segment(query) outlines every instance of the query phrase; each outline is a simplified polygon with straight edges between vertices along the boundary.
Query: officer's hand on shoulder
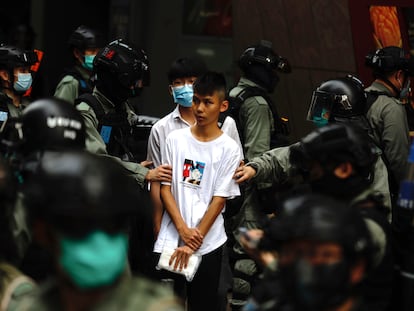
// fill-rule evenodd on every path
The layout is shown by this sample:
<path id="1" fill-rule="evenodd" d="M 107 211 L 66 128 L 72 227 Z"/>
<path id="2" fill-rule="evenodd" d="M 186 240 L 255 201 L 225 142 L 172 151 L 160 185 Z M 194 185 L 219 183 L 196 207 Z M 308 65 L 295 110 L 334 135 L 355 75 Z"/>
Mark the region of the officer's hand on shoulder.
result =
<path id="1" fill-rule="evenodd" d="M 148 181 L 170 182 L 171 182 L 172 178 L 172 166 L 167 164 L 163 164 L 153 169 L 149 170 L 145 178 Z"/>

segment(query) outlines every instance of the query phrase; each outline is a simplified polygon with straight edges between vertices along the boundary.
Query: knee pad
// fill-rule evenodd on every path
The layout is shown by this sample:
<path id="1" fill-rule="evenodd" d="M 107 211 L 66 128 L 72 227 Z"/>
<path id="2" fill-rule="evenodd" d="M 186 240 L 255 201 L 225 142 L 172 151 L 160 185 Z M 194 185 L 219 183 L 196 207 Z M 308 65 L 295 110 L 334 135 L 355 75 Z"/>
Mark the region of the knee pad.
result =
<path id="1" fill-rule="evenodd" d="M 256 263 L 250 259 L 242 259 L 236 261 L 234 268 L 233 277 L 233 290 L 232 299 L 231 303 L 235 305 L 243 305 L 247 300 L 251 292 L 252 284 L 257 276 L 258 275 L 258 271 Z"/>

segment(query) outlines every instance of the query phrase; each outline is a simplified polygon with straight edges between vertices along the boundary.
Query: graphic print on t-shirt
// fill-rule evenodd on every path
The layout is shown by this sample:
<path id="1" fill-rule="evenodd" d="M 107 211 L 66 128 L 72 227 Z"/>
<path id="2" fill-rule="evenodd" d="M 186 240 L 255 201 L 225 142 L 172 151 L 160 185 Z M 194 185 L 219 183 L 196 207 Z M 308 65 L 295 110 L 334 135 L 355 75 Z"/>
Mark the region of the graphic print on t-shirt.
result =
<path id="1" fill-rule="evenodd" d="M 184 159 L 183 170 L 183 178 L 182 180 L 183 182 L 195 185 L 200 185 L 200 184 L 203 174 L 205 166 L 205 163 L 188 159 Z"/>

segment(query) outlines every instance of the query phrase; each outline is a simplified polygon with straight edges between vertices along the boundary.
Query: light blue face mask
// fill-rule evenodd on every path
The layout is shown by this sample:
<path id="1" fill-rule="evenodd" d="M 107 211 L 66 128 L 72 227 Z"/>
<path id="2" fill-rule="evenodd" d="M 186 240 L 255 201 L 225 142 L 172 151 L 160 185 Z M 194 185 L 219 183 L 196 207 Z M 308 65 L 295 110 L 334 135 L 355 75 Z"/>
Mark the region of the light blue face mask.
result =
<path id="1" fill-rule="evenodd" d="M 63 236 L 60 240 L 61 251 L 60 260 L 60 265 L 76 286 L 82 289 L 96 288 L 113 284 L 125 269 L 126 263 L 128 240 L 127 235 L 122 233 L 114 235 L 98 230 L 91 233 L 83 239 L 75 239 Z"/>
<path id="2" fill-rule="evenodd" d="M 173 87 L 172 89 L 172 93 L 174 100 L 174 102 L 184 107 L 190 107 L 192 106 L 193 94 L 193 89 L 192 85 L 188 84 L 183 85 L 185 86 Z"/>
<path id="3" fill-rule="evenodd" d="M 95 56 L 96 55 L 85 55 L 84 57 L 84 61 L 82 65 L 85 69 L 92 71 L 93 69 L 93 63 Z"/>
<path id="4" fill-rule="evenodd" d="M 20 92 L 24 92 L 28 90 L 31 87 L 32 83 L 32 77 L 31 73 L 18 73 L 17 77 L 17 81 L 15 81 L 13 86 L 15 91 Z"/>

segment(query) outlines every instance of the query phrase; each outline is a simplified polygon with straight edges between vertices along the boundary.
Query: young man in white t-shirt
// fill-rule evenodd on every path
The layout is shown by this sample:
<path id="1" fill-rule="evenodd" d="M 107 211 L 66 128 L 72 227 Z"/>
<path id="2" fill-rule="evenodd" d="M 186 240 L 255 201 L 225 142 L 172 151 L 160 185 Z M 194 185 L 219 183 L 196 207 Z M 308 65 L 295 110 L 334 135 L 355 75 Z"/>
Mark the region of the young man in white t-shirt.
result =
<path id="1" fill-rule="evenodd" d="M 153 166 L 157 167 L 163 164 L 161 160 L 163 150 L 165 146 L 165 140 L 168 135 L 175 130 L 189 127 L 196 122 L 192 109 L 193 90 L 192 85 L 196 79 L 207 71 L 207 67 L 201 59 L 189 57 L 180 57 L 173 61 L 167 73 L 169 85 L 169 91 L 175 103 L 175 109 L 156 123 L 151 129 L 148 141 L 147 152 L 147 160 L 153 162 Z M 154 211 L 154 231 L 157 236 L 161 222 L 163 207 L 160 196 L 160 182 L 151 182 L 150 193 Z M 235 121 L 229 116 L 223 121 L 222 130 L 231 137 L 242 147 Z"/>
<path id="2" fill-rule="evenodd" d="M 167 137 L 163 154 L 162 161 L 173 166 L 173 175 L 171 183 L 162 183 L 161 188 L 161 196 L 166 211 L 163 215 L 159 234 L 154 247 L 154 253 L 159 254 L 167 248 L 175 250 L 170 260 L 170 265 L 179 270 L 187 266 L 190 256 L 195 253 L 202 256 L 201 263 L 191 283 L 186 281 L 177 274 L 170 274 L 175 281 L 175 288 L 178 292 L 180 285 L 186 284 L 187 296 L 187 303 L 189 310 L 217 310 L 217 293 L 221 268 L 223 247 L 227 239 L 224 227 L 224 220 L 222 214 L 227 198 L 240 195 L 240 190 L 232 177 L 242 158 L 241 151 L 237 143 L 220 129 L 217 123 L 220 113 L 228 109 L 228 102 L 225 98 L 226 88 L 225 78 L 221 73 L 207 72 L 196 80 L 193 86 L 194 90 L 192 109 L 196 119 L 196 123 L 190 127 L 174 131 Z"/>

